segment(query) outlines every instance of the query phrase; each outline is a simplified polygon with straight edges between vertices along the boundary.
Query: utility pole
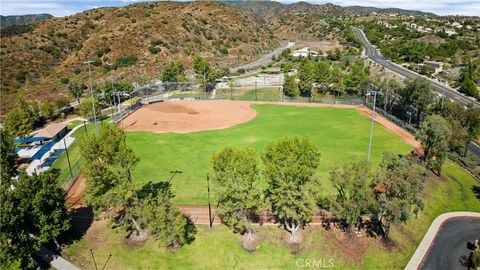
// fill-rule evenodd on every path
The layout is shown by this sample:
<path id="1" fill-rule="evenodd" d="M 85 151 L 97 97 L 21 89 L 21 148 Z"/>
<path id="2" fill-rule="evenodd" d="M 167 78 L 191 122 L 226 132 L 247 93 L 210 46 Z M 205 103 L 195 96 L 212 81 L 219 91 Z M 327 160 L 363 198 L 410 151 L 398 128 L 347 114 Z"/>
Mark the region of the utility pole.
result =
<path id="1" fill-rule="evenodd" d="M 210 187 L 209 178 L 209 174 L 207 171 L 207 185 L 208 199 L 208 203 L 209 219 L 209 226 L 211 229 L 213 225 L 213 221 L 211 215 L 211 210 L 210 193 Z"/>
<path id="2" fill-rule="evenodd" d="M 387 107 L 388 97 L 388 93 L 389 89 L 387 85 L 386 93 L 384 99 L 384 111 L 387 112 Z"/>
<path id="3" fill-rule="evenodd" d="M 257 81 L 255 81 L 255 101 L 257 101 Z"/>
<path id="4" fill-rule="evenodd" d="M 373 108 L 371 118 L 371 125 L 369 142 L 367 160 L 367 170 L 368 172 L 368 167 L 370 160 L 371 153 L 371 149 L 373 137 L 374 121 L 375 115 L 376 101 L 377 95 L 382 95 L 382 93 L 376 90 L 372 90 L 374 91 L 367 92 L 366 96 L 372 96 L 372 94 L 374 99 L 373 104 Z"/>
<path id="5" fill-rule="evenodd" d="M 96 115 L 95 106 L 95 101 L 93 95 L 92 82 L 91 67 L 91 63 L 95 62 L 90 60 L 83 63 L 88 65 L 89 77 L 89 85 L 92 102 L 92 104 L 93 116 L 96 129 L 96 133 L 100 132 L 99 131 Z"/>
<path id="6" fill-rule="evenodd" d="M 441 103 L 441 112 L 443 113 L 444 104 L 445 94 L 445 88 L 443 88 L 443 93 Z"/>
<path id="7" fill-rule="evenodd" d="M 73 174 L 70 161 L 69 156 L 69 155 L 67 147 L 65 138 L 63 138 L 64 145 L 66 153 L 68 163 L 71 176 L 72 180 L 73 178 Z"/>

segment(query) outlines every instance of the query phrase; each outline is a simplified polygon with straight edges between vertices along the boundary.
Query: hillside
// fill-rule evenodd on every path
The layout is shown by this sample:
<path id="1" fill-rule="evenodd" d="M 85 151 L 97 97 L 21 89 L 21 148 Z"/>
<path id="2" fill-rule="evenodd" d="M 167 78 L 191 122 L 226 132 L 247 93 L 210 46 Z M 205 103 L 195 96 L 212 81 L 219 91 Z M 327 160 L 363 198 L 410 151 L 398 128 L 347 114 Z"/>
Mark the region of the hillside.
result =
<path id="1" fill-rule="evenodd" d="M 157 78 L 162 66 L 170 60 L 179 59 L 185 62 L 187 69 L 191 68 L 190 61 L 193 55 L 199 53 L 206 57 L 217 67 L 226 67 L 252 60 L 278 46 L 278 41 L 264 25 L 258 23 L 248 15 L 221 3 L 200 2 L 167 2 L 141 3 L 119 8 L 102 8 L 90 10 L 63 18 L 53 18 L 36 25 L 29 32 L 1 38 L 0 60 L 2 67 L 1 80 L 2 102 L 2 112 L 11 107 L 15 101 L 14 96 L 20 93 L 28 99 L 52 99 L 67 95 L 66 85 L 61 83 L 67 79 L 86 79 L 86 67 L 82 63 L 88 59 L 95 60 L 93 71 L 95 82 L 110 78 L 138 81 Z M 115 63 L 119 57 L 133 56 L 138 59 L 133 65 L 109 71 L 107 63 Z"/>
<path id="2" fill-rule="evenodd" d="M 53 17 L 52 15 L 48 14 L 30 14 L 28 15 L 16 15 L 4 16 L 0 15 L 0 28 L 3 28 L 15 25 L 22 25 L 40 22 L 48 19 Z"/>
<path id="3" fill-rule="evenodd" d="M 350 12 L 339 6 L 328 3 L 319 5 L 306 2 L 297 2 L 290 4 L 284 4 L 273 1 L 225 1 L 224 3 L 249 14 L 257 19 L 267 21 L 288 15 L 299 15 L 304 14 L 315 15 L 338 16 L 343 16 L 351 14 Z"/>
<path id="4" fill-rule="evenodd" d="M 393 14 L 395 13 L 401 15 L 406 15 L 427 16 L 437 16 L 437 15 L 429 12 L 425 12 L 414 10 L 408 10 L 396 8 L 378 8 L 374 7 L 356 6 L 347 6 L 349 7 L 344 7 L 345 9 L 350 11 L 356 14 L 367 15 L 373 13 L 371 12 L 375 12 L 379 14 Z"/>

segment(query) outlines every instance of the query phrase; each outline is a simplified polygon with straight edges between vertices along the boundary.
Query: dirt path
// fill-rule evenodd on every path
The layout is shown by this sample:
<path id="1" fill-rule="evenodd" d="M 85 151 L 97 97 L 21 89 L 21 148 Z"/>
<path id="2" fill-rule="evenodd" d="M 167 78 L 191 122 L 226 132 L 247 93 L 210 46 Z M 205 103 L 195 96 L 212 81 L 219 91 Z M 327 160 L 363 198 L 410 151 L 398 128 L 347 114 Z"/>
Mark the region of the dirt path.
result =
<path id="1" fill-rule="evenodd" d="M 186 216 L 190 218 L 193 223 L 197 224 L 208 225 L 209 223 L 209 214 L 208 205 L 178 205 L 179 210 Z M 323 210 L 318 210 L 316 214 L 313 216 L 312 221 L 308 224 L 313 225 L 322 225 L 323 220 L 325 217 L 329 217 L 329 213 L 328 213 Z M 267 212 L 264 212 L 256 223 L 260 223 L 263 225 L 278 225 L 278 223 L 275 223 L 271 214 Z M 213 220 L 213 224 L 220 224 L 221 222 L 220 218 L 215 215 L 215 207 L 211 206 L 211 215 Z"/>
<path id="2" fill-rule="evenodd" d="M 83 207 L 85 206 L 82 200 L 85 195 L 86 187 L 86 179 L 81 176 L 79 177 L 78 177 L 74 183 L 70 188 L 65 196 L 65 201 L 69 208 L 74 208 L 72 209 Z"/>

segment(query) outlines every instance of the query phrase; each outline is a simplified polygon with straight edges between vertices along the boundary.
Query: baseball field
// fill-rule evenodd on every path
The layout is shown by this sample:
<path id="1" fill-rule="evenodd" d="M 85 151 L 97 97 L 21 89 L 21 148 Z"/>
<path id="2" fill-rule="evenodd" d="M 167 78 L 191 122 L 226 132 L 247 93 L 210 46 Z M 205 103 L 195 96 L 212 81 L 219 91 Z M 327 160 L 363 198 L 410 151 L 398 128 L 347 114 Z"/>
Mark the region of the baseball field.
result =
<path id="1" fill-rule="evenodd" d="M 228 145 L 237 146 L 249 146 L 256 150 L 259 160 L 263 153 L 265 145 L 282 136 L 309 136 L 321 151 L 321 164 L 317 172 L 321 180 L 320 190 L 326 196 L 335 194 L 327 176 L 332 167 L 351 161 L 362 161 L 366 159 L 370 129 L 370 120 L 363 107 L 319 106 L 308 105 L 304 106 L 264 104 L 246 102 L 210 101 L 158 103 L 143 107 L 125 119 L 123 124 L 127 131 L 127 142 L 141 159 L 132 176 L 138 185 L 151 181 L 156 182 L 170 179 L 173 171 L 182 171 L 172 179 L 176 204 L 207 204 L 206 176 L 211 167 L 211 156 L 214 151 Z M 149 240 L 140 246 L 125 239 L 124 235 L 116 232 L 104 221 L 94 221 L 81 239 L 72 243 L 61 255 L 85 269 L 93 269 L 94 265 L 90 257 L 90 249 L 94 250 L 98 261 L 102 265 L 111 253 L 110 269 L 301 269 L 306 260 L 333 260 L 334 269 L 403 269 L 433 219 L 444 212 L 463 210 L 474 211 L 480 207 L 479 197 L 473 192 L 479 184 L 455 163 L 446 161 L 441 179 L 432 174 L 428 177 L 422 197 L 426 208 L 405 224 L 394 226 L 391 233 L 395 246 L 388 248 L 374 237 L 347 238 L 340 230 L 327 230 L 320 226 L 307 227 L 304 233 L 306 240 L 296 249 L 286 246 L 282 239 L 286 232 L 282 228 L 274 226 L 258 226 L 254 228 L 262 243 L 254 253 L 245 252 L 238 244 L 238 237 L 223 225 L 215 226 L 211 229 L 198 224 L 198 233 L 194 242 L 172 253 L 159 246 L 155 241 Z M 371 167 L 376 167 L 384 151 L 407 153 L 415 147 L 412 136 L 403 136 L 402 130 L 381 118 L 377 118 L 374 130 Z"/>
<path id="2" fill-rule="evenodd" d="M 260 160 L 264 147 L 269 143 L 283 136 L 309 136 L 321 151 L 321 160 L 318 172 L 322 184 L 320 188 L 324 196 L 332 193 L 332 187 L 327 174 L 334 166 L 349 162 L 366 160 L 370 133 L 370 118 L 353 106 L 316 107 L 312 106 L 289 106 L 266 104 L 254 104 L 244 101 L 184 101 L 180 102 L 158 103 L 145 106 L 125 119 L 124 126 L 127 131 L 127 142 L 134 150 L 141 160 L 133 172 L 134 179 L 140 186 L 150 181 L 155 182 L 169 180 L 173 171 L 182 171 L 171 180 L 176 196 L 173 201 L 178 204 L 207 204 L 207 174 L 210 170 L 212 153 L 225 146 L 247 146 L 255 149 Z M 386 150 L 396 153 L 407 153 L 414 148 L 381 125 L 375 123 L 372 151 L 372 167 L 376 166 Z M 262 179 L 261 184 L 267 184 Z"/>

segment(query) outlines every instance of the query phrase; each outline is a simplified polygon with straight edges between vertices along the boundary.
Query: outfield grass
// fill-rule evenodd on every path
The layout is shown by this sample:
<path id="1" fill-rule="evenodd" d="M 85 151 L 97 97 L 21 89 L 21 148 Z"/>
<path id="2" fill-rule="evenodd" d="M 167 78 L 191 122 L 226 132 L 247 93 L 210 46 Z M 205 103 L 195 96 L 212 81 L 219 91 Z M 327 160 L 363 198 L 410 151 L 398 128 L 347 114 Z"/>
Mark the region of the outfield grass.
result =
<path id="1" fill-rule="evenodd" d="M 370 120 L 355 109 L 321 108 L 290 106 L 260 105 L 252 105 L 257 111 L 257 117 L 247 123 L 226 129 L 213 131 L 197 132 L 186 134 L 161 134 L 145 132 L 127 132 L 127 141 L 141 160 L 133 172 L 133 178 L 140 186 L 150 181 L 155 182 L 169 180 L 171 170 L 179 170 L 184 173 L 176 175 L 172 182 L 175 195 L 174 202 L 178 204 L 207 204 L 206 176 L 211 167 L 211 158 L 213 152 L 225 146 L 248 146 L 253 148 L 257 151 L 259 159 L 266 145 L 283 136 L 309 136 L 319 148 L 322 156 L 318 173 L 322 182 L 321 190 L 324 195 L 331 194 L 332 187 L 328 179 L 328 172 L 336 165 L 354 161 L 361 161 L 366 159 L 370 130 Z M 380 160 L 384 151 L 391 151 L 395 153 L 406 153 L 412 149 L 411 147 L 379 125 L 375 125 L 374 136 L 372 150 L 372 167 L 376 166 Z M 261 184 L 264 188 L 266 183 L 262 180 Z"/>
<path id="2" fill-rule="evenodd" d="M 328 236 L 333 233 L 320 227 L 311 227 L 303 233 L 305 239 L 302 245 L 300 254 L 294 256 L 289 248 L 283 243 L 282 238 L 285 232 L 280 228 L 271 226 L 256 227 L 257 234 L 262 236 L 263 241 L 256 252 L 249 253 L 241 249 L 238 243 L 238 236 L 233 234 L 223 226 L 219 226 L 209 229 L 204 226 L 199 226 L 196 239 L 192 244 L 184 246 L 174 253 L 169 252 L 162 248 L 153 240 L 148 240 L 142 247 L 131 247 L 126 244 L 122 235 L 113 231 L 105 226 L 98 226 L 98 221 L 83 239 L 70 245 L 68 249 L 62 253 L 64 257 L 83 269 L 94 269 L 89 249 L 93 249 L 98 264 L 103 265 L 109 254 L 113 254 L 106 269 L 267 269 L 297 269 L 297 259 L 311 259 L 320 260 L 334 258 L 335 269 L 403 269 L 423 237 L 431 223 L 437 216 L 443 213 L 453 211 L 478 211 L 480 207 L 480 200 L 475 197 L 473 187 L 480 184 L 454 163 L 447 161 L 444 167 L 444 179 L 431 178 L 426 182 L 424 199 L 425 208 L 417 218 L 413 218 L 406 224 L 393 227 L 391 234 L 395 244 L 393 250 L 388 250 L 383 247 L 379 240 L 375 241 L 360 261 L 352 261 L 348 255 L 342 253 L 342 246 L 337 242 L 332 242 Z M 305 261 L 299 260 L 300 266 Z"/>

